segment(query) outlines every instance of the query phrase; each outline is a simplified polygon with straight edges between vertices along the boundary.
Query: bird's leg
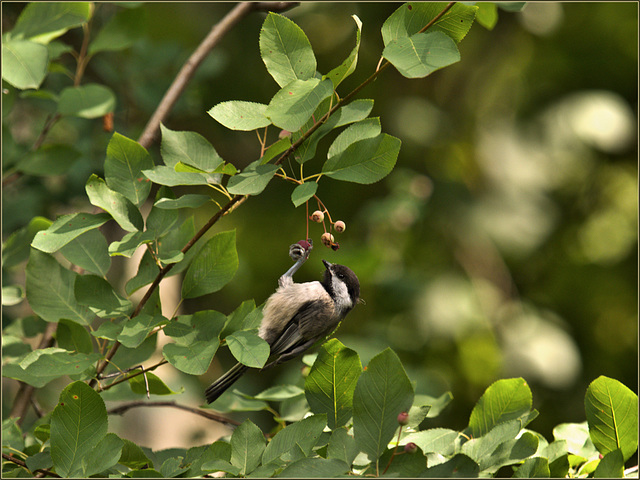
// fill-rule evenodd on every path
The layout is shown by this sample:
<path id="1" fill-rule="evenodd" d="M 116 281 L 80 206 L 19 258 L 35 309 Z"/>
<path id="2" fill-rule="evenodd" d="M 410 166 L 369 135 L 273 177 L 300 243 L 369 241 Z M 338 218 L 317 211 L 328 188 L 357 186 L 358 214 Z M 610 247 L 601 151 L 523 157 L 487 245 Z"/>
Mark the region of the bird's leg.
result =
<path id="1" fill-rule="evenodd" d="M 295 262 L 293 266 L 284 274 L 280 277 L 279 281 L 279 285 L 283 286 L 288 283 L 293 283 L 293 276 L 302 265 L 308 258 L 312 247 L 306 248 L 298 243 L 290 245 L 289 251 L 289 255 Z"/>

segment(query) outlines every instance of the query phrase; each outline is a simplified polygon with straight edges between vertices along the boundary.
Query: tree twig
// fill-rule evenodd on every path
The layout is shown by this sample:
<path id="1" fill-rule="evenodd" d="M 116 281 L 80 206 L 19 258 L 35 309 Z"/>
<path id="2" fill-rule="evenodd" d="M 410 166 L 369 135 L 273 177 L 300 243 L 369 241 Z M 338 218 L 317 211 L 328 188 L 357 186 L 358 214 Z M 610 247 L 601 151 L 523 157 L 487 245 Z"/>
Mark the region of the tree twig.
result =
<path id="1" fill-rule="evenodd" d="M 27 466 L 25 462 L 10 455 L 3 452 L 2 454 L 2 458 L 13 463 L 30 471 Z M 58 474 L 46 469 L 37 469 L 31 473 L 41 472 L 47 475 L 52 477 L 61 478 Z"/>
<path id="2" fill-rule="evenodd" d="M 160 402 L 150 402 L 141 400 L 129 402 L 114 408 L 107 411 L 108 414 L 117 415 L 121 415 L 132 408 L 141 407 L 168 407 L 180 409 L 220 423 L 238 426 L 241 424 L 234 420 L 225 417 L 216 413 L 201 409 L 184 405 L 182 405 L 172 401 Z"/>
<path id="3" fill-rule="evenodd" d="M 19 382 L 20 386 L 15 398 L 10 414 L 10 417 L 18 417 L 17 424 L 20 425 L 23 423 L 25 414 L 28 407 L 31 403 L 31 398 L 36 388 L 23 382 Z M 56 329 L 57 325 L 56 323 L 47 323 L 47 326 L 43 335 L 37 348 L 38 350 L 46 348 L 53 345 L 53 335 Z"/>
<path id="4" fill-rule="evenodd" d="M 138 141 L 143 146 L 147 148 L 152 144 L 158 132 L 160 124 L 167 116 L 193 76 L 199 66 L 210 52 L 220 41 L 237 23 L 254 10 L 264 10 L 281 11 L 290 8 L 299 2 L 243 2 L 238 4 L 219 22 L 213 27 L 207 36 L 188 59 L 182 67 L 149 120 Z"/>

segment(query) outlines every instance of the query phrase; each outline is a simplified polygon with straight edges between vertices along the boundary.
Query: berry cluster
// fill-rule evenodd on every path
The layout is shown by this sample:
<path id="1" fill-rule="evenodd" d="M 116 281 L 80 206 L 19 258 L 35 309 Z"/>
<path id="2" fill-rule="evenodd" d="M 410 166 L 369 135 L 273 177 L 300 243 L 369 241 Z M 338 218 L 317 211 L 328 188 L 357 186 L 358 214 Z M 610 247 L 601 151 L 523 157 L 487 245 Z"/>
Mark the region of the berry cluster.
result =
<path id="1" fill-rule="evenodd" d="M 309 219 L 317 223 L 322 223 L 325 230 L 321 238 L 322 243 L 327 247 L 333 249 L 334 251 L 339 249 L 339 244 L 335 241 L 334 237 L 331 233 L 327 231 L 326 226 L 324 222 L 325 218 L 325 212 L 327 213 L 328 219 L 330 224 L 337 233 L 341 233 L 345 231 L 346 225 L 344 221 L 340 220 L 333 222 L 330 217 L 327 210 L 323 211 L 321 210 L 317 210 L 310 215 Z"/>

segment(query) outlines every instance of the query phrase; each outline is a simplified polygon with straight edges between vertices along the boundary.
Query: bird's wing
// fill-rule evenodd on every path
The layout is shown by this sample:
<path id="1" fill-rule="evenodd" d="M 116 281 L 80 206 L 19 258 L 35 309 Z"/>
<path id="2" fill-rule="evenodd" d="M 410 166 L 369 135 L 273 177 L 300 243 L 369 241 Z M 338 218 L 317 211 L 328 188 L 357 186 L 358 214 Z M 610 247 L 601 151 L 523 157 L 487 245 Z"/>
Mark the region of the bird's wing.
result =
<path id="1" fill-rule="evenodd" d="M 327 325 L 328 318 L 318 318 L 318 312 L 325 311 L 321 308 L 317 308 L 318 301 L 309 301 L 302 305 L 286 326 L 282 333 L 271 346 L 271 355 L 281 355 L 291 352 L 301 346 L 311 342 L 306 348 L 321 336 L 327 329 L 331 329 L 334 325 Z"/>

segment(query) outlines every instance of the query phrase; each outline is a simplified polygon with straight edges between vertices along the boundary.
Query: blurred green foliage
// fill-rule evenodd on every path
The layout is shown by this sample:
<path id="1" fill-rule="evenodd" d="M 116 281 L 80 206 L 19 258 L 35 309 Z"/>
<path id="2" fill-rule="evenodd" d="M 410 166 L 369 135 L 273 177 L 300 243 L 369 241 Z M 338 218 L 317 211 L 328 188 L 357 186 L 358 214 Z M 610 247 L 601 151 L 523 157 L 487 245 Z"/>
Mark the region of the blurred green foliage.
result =
<path id="1" fill-rule="evenodd" d="M 318 192 L 334 219 L 343 219 L 349 228 L 337 239 L 342 247 L 335 253 L 320 246 L 320 226 L 311 225 L 317 250 L 295 280 L 319 279 L 322 271 L 321 258 L 348 265 L 359 275 L 365 304 L 355 308 L 336 336 L 361 356 L 363 363 L 389 345 L 399 354 L 418 393 L 437 396 L 450 389 L 455 399 L 433 426 L 464 428 L 474 403 L 493 380 L 520 375 L 531 384 L 540 414 L 534 428 L 550 438 L 552 428 L 560 422 L 584 421 L 582 404 L 587 384 L 602 374 L 619 380 L 637 393 L 638 361 L 637 152 L 638 54 L 638 4 L 606 2 L 598 3 L 531 3 L 519 14 L 498 10 L 499 20 L 491 32 L 476 23 L 460 45 L 461 61 L 424 79 L 410 80 L 389 69 L 359 96 L 376 100 L 372 116 L 380 116 L 383 130 L 403 140 L 395 172 L 378 184 L 362 185 L 322 180 Z M 214 24 L 232 7 L 225 3 L 152 3 L 143 5 L 145 34 L 125 52 L 101 52 L 89 64 L 84 81 L 107 85 L 116 92 L 115 131 L 135 140 L 182 64 Z M 228 131 L 206 113 L 216 103 L 232 99 L 266 102 L 279 88 L 269 77 L 259 56 L 258 37 L 264 14 L 254 13 L 227 35 L 202 66 L 165 123 L 172 130 L 194 130 L 209 139 L 223 159 L 241 168 L 259 157 L 259 144 L 253 134 Z M 187 314 L 206 308 L 229 313 L 249 297 L 261 304 L 276 287 L 277 278 L 288 268 L 287 245 L 305 237 L 305 207 L 292 208 L 290 185 L 274 180 L 259 198 L 251 200 L 220 222 L 216 231 L 236 228 L 240 268 L 231 284 L 218 293 L 184 303 Z M 83 154 L 67 174 L 53 177 L 23 176 L 5 186 L 2 199 L 3 239 L 38 215 L 53 219 L 60 214 L 89 209 L 83 186 L 92 172 L 100 175 L 110 134 L 103 131 L 102 121 L 64 118 L 52 129 L 46 143 L 68 140 Z M 305 2 L 287 13 L 308 35 L 323 72 L 333 67 L 354 48 L 354 13 L 364 23 L 358 69 L 338 89 L 343 96 L 374 71 L 382 50 L 380 26 L 399 4 Z M 3 173 L 32 146 L 54 106 L 49 100 L 19 94 L 3 83 Z M 240 381 L 237 388 L 255 391 L 288 377 L 296 378 L 299 362 Z M 25 4 L 3 3 L 3 28 L 10 28 Z M 103 23 L 121 7 L 97 3 L 96 25 Z M 58 91 L 69 82 L 62 73 L 48 76 L 45 88 Z M 109 276 L 124 281 L 122 260 L 115 258 Z M 82 33 L 76 28 L 61 38 L 79 48 Z M 202 379 L 203 388 L 223 370 L 215 364 Z M 196 216 L 201 225 L 216 211 L 204 206 Z M 24 271 L 17 268 L 2 273 L 18 284 Z M 59 63 L 73 71 L 74 60 L 67 55 Z M 18 315 L 10 308 L 4 310 L 3 323 Z M 232 360 L 220 351 L 223 367 Z M 157 144 L 149 152 L 159 162 Z"/>

